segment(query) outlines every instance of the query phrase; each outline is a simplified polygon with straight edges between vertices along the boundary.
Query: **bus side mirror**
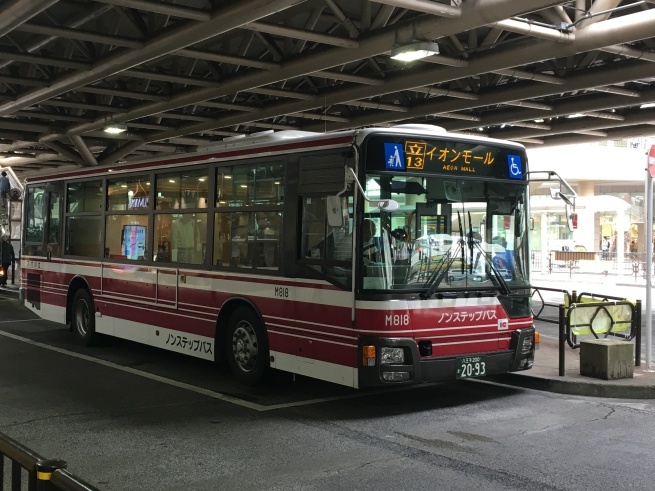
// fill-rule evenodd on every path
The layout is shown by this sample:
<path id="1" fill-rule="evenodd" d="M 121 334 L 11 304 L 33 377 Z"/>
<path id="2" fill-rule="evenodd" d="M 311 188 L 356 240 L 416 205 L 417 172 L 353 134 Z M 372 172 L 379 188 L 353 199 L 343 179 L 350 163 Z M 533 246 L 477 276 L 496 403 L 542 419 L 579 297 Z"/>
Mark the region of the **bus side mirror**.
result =
<path id="1" fill-rule="evenodd" d="M 330 227 L 343 227 L 343 220 L 342 201 L 339 196 L 327 196 L 326 201 L 326 207 L 327 221 Z"/>
<path id="2" fill-rule="evenodd" d="M 388 212 L 392 212 L 398 210 L 400 206 L 398 202 L 394 200 L 390 199 L 388 200 L 382 200 L 378 201 L 378 208 L 382 211 Z"/>
<path id="3" fill-rule="evenodd" d="M 557 190 L 558 189 L 551 188 L 550 191 L 551 198 L 564 201 L 565 205 L 565 214 L 567 225 L 568 230 L 572 232 L 577 226 L 577 214 L 575 214 L 575 206 L 574 199 L 575 201 L 575 196 L 569 196 Z M 576 221 L 575 226 L 573 222 L 574 215 L 575 215 Z"/>

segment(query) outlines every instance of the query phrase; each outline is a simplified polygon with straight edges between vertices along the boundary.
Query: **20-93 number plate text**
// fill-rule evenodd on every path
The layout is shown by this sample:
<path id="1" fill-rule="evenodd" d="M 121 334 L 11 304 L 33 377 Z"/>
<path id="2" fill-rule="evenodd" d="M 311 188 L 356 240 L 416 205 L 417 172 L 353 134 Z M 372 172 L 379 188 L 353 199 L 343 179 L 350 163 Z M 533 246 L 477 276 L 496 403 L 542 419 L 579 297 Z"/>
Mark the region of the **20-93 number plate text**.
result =
<path id="1" fill-rule="evenodd" d="M 456 379 L 485 376 L 487 372 L 487 361 L 485 356 L 470 356 L 468 357 L 460 357 L 456 359 Z"/>

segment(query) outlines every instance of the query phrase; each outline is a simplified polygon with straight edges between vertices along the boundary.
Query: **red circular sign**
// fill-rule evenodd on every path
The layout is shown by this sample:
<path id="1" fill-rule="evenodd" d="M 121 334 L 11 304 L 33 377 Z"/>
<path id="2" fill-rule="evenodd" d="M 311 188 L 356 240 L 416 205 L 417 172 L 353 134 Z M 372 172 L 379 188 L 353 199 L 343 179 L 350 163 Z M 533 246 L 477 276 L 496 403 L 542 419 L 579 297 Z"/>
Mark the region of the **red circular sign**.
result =
<path id="1" fill-rule="evenodd" d="M 651 145 L 648 155 L 648 170 L 651 177 L 655 178 L 655 145 Z"/>

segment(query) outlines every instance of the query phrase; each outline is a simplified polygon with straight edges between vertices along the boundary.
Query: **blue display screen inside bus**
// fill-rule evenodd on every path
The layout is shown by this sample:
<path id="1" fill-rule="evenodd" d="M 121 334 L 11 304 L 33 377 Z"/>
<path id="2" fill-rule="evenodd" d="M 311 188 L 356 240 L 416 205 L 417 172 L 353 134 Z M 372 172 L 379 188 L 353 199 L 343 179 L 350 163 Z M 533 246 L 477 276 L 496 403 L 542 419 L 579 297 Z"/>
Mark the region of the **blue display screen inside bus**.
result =
<path id="1" fill-rule="evenodd" d="M 456 141 L 393 136 L 371 136 L 366 145 L 365 158 L 367 171 L 398 171 L 435 173 L 449 175 L 479 177 L 492 177 L 502 179 L 524 179 L 527 171 L 525 152 L 520 149 L 494 146 L 478 142 Z"/>
<path id="2" fill-rule="evenodd" d="M 121 240 L 122 249 L 122 253 L 127 259 L 138 260 L 143 259 L 145 253 L 146 227 L 138 225 L 123 225 Z"/>

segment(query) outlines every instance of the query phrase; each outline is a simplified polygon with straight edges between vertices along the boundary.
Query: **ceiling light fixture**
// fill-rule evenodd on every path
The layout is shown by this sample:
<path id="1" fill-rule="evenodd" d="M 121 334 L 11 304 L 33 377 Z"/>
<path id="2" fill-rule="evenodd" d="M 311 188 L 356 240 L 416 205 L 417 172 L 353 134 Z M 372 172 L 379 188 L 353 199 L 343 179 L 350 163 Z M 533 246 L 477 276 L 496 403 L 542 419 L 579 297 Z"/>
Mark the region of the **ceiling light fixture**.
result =
<path id="1" fill-rule="evenodd" d="M 418 42 L 407 45 L 394 47 L 391 52 L 391 58 L 396 60 L 408 62 L 428 57 L 434 55 L 439 54 L 439 47 L 437 43 L 425 42 Z"/>
<path id="2" fill-rule="evenodd" d="M 104 132 L 111 134 L 119 134 L 127 131 L 127 125 L 122 123 L 109 123 L 111 124 L 106 125 L 104 129 Z"/>

